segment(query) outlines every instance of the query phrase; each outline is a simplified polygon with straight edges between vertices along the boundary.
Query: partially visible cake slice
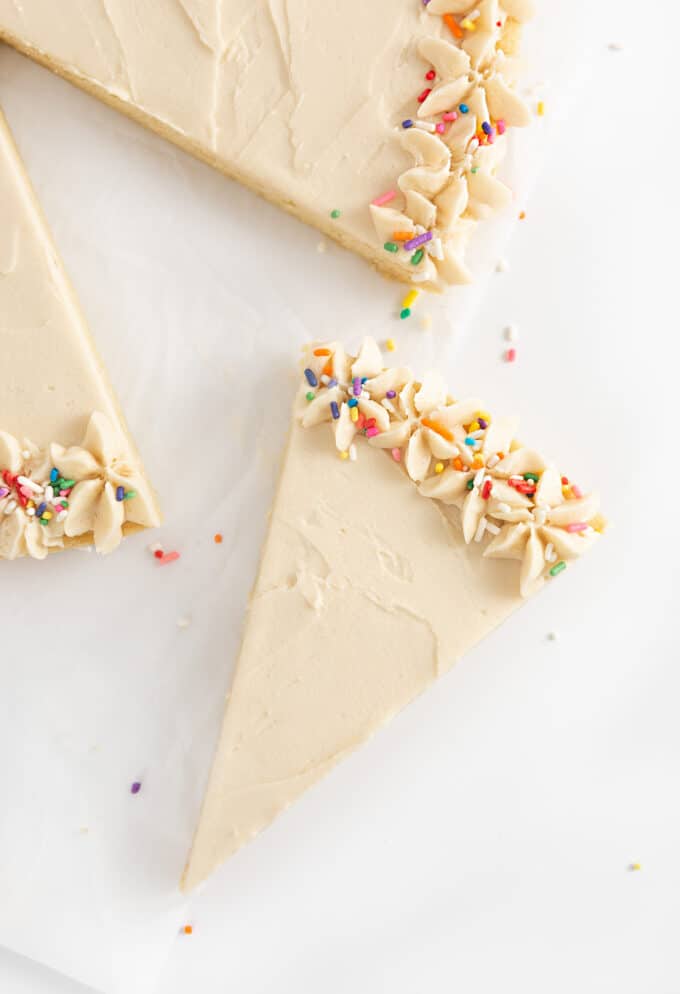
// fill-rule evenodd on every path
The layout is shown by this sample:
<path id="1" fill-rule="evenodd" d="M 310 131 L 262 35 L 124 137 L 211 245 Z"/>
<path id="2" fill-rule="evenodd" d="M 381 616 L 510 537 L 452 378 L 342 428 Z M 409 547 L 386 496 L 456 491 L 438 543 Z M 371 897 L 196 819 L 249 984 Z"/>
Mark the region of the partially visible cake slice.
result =
<path id="1" fill-rule="evenodd" d="M 0 370 L 0 559 L 14 559 L 26 554 L 42 560 L 50 550 L 76 544 L 94 544 L 100 553 L 112 551 L 125 533 L 159 524 L 159 513 L 151 490 L 51 238 L 4 118 L 0 116 Z"/>
<path id="2" fill-rule="evenodd" d="M 465 259 L 466 244 L 476 222 L 511 204 L 511 193 L 495 175 L 504 153 L 507 131 L 528 124 L 530 115 L 513 87 L 521 68 L 517 56 L 521 24 L 533 14 L 533 0 L 348 0 L 334 5 L 311 0 L 221 0 L 216 4 L 198 0 L 85 0 L 57 3 L 53 0 L 0 0 L 0 38 L 362 255 L 387 275 L 435 289 L 471 280 Z"/>
<path id="3" fill-rule="evenodd" d="M 603 525 L 595 495 L 585 496 L 535 451 L 516 442 L 517 420 L 491 417 L 478 399 L 454 401 L 436 373 L 417 382 L 408 368 L 384 369 L 378 346 L 368 339 L 355 359 L 337 343 L 310 348 L 304 360 L 304 374 L 262 559 L 246 622 L 242 646 L 196 836 L 183 879 L 184 888 L 192 888 L 460 658 L 468 650 L 596 541 Z"/>

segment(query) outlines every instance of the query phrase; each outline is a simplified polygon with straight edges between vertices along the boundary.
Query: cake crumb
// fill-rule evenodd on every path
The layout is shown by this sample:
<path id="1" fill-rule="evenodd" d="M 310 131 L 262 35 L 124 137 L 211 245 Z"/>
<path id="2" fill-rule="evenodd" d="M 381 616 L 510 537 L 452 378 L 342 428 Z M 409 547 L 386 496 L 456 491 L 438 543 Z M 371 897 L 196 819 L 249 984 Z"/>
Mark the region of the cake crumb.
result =
<path id="1" fill-rule="evenodd" d="M 608 49 L 613 52 L 620 52 L 624 50 L 624 45 L 620 42 L 615 41 L 608 44 Z"/>
<path id="2" fill-rule="evenodd" d="M 507 259 L 502 257 L 498 261 L 496 265 L 496 273 L 505 273 L 509 271 L 510 267 Z"/>
<path id="3" fill-rule="evenodd" d="M 420 324 L 423 330 L 430 330 L 432 326 L 432 319 L 431 314 L 427 313 L 422 316 Z"/>
<path id="4" fill-rule="evenodd" d="M 507 342 L 517 342 L 519 337 L 519 332 L 517 326 L 514 324 L 510 324 L 505 327 L 504 332 L 504 336 Z"/>
<path id="5" fill-rule="evenodd" d="M 550 631 L 547 635 L 547 640 L 552 642 L 557 641 L 559 637 L 557 632 L 555 631 Z"/>
<path id="6" fill-rule="evenodd" d="M 636 872 L 641 870 L 641 864 L 636 862 L 629 864 L 628 868 L 630 872 Z"/>
<path id="7" fill-rule="evenodd" d="M 325 253 L 327 248 L 327 242 L 324 240 L 322 240 L 317 243 L 316 250 L 319 254 Z"/>
<path id="8" fill-rule="evenodd" d="M 182 616 L 177 621 L 177 627 L 180 629 L 185 629 L 189 627 L 191 623 L 191 619 L 186 616 Z"/>

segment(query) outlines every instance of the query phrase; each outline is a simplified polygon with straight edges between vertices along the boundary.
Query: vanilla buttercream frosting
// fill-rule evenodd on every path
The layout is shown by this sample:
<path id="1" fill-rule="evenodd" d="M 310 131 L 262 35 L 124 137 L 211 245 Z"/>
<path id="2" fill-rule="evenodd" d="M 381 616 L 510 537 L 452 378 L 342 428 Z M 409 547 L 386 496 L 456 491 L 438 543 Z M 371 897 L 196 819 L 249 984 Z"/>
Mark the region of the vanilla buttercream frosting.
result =
<path id="1" fill-rule="evenodd" d="M 476 399 L 454 401 L 436 373 L 417 380 L 406 367 L 385 368 L 379 349 L 370 339 L 352 356 L 338 342 L 318 343 L 305 351 L 301 386 L 294 405 L 293 420 L 259 571 L 245 622 L 243 640 L 196 835 L 183 880 L 186 889 L 195 886 L 449 668 L 535 592 L 551 569 L 592 545 L 602 522 L 594 513 L 595 499 L 576 496 L 574 484 L 556 480 L 548 462 L 516 441 L 516 421 L 493 417 Z M 587 518 L 584 530 L 568 531 L 575 518 Z M 550 542 L 557 556 L 552 563 L 545 556 Z"/>
<path id="2" fill-rule="evenodd" d="M 434 288 L 470 281 L 464 248 L 477 221 L 510 204 L 511 193 L 496 176 L 509 129 L 526 124 L 530 115 L 514 89 L 520 65 L 516 55 L 521 24 L 533 14 L 531 0 L 481 0 L 477 4 L 455 0 L 379 0 L 328 5 L 308 0 L 154 0 L 79 0 L 78 4 L 39 0 L 0 0 L 0 37 L 173 140 L 368 258 L 392 276 Z"/>
<path id="3" fill-rule="evenodd" d="M 0 202 L 3 208 L 0 229 L 0 548 L 0 560 L 27 555 L 41 560 L 50 550 L 91 541 L 101 553 L 115 549 L 124 532 L 160 523 L 155 500 L 70 286 L 4 119 L 0 114 Z"/>

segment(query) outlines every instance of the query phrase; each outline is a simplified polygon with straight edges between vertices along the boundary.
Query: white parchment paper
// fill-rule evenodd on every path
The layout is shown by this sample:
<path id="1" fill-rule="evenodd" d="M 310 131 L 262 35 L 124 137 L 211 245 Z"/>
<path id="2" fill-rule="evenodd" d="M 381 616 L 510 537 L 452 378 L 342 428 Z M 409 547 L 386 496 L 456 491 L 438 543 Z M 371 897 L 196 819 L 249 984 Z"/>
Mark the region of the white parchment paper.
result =
<path id="1" fill-rule="evenodd" d="M 150 993 L 186 912 L 177 884 L 192 835 L 237 650 L 243 613 L 254 575 L 288 421 L 298 346 L 312 337 L 343 337 L 351 343 L 366 333 L 399 340 L 399 358 L 422 370 L 435 361 L 449 367 L 468 332 L 479 295 L 493 290 L 493 271 L 549 141 L 550 128 L 559 127 L 583 77 L 574 71 L 566 27 L 546 20 L 534 32 L 536 98 L 544 97 L 551 113 L 513 147 L 505 174 L 517 193 L 516 207 L 476 238 L 473 256 L 479 282 L 441 299 L 420 297 L 408 322 L 397 319 L 403 290 L 375 276 L 369 267 L 207 168 L 7 49 L 0 50 L 0 97 L 164 509 L 165 525 L 159 532 L 130 538 L 111 559 L 77 551 L 39 563 L 20 561 L 0 569 L 0 943 L 108 994 Z M 154 540 L 181 553 L 179 562 L 160 568 L 147 549 Z M 143 783 L 137 796 L 129 792 L 133 780 Z"/>

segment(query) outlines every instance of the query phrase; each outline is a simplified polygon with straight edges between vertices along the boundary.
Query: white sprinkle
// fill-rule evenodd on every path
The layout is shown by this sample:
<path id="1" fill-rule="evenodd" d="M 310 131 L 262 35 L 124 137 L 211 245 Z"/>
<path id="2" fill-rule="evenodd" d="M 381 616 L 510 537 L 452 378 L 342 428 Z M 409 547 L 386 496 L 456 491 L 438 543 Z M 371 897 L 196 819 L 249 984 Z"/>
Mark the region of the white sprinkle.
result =
<path id="1" fill-rule="evenodd" d="M 28 460 L 31 458 L 31 453 L 28 449 L 23 449 L 21 453 L 23 459 Z"/>
<path id="2" fill-rule="evenodd" d="M 58 522 L 62 522 L 68 515 L 68 509 L 65 509 L 57 513 L 56 520 Z"/>
<path id="3" fill-rule="evenodd" d="M 497 506 L 498 512 L 502 514 L 511 514 L 512 510 L 511 506 L 504 502 L 499 502 Z"/>
<path id="4" fill-rule="evenodd" d="M 484 434 L 484 429 L 478 429 L 470 434 L 470 437 L 477 439 L 483 438 Z"/>
<path id="5" fill-rule="evenodd" d="M 487 461 L 487 467 L 492 468 L 497 465 L 501 461 L 498 455 L 494 453 Z"/>
<path id="6" fill-rule="evenodd" d="M 477 20 L 480 16 L 480 11 L 476 8 L 470 12 L 467 16 L 467 20 L 473 21 Z"/>
<path id="7" fill-rule="evenodd" d="M 8 516 L 14 512 L 17 508 L 17 504 L 16 500 L 12 499 L 5 505 L 3 513 Z"/>
<path id="8" fill-rule="evenodd" d="M 412 273 L 410 278 L 412 282 L 420 283 L 425 282 L 430 278 L 429 274 L 425 271 L 421 270 L 418 270 Z"/>
<path id="9" fill-rule="evenodd" d="M 26 510 L 26 514 L 30 517 L 36 516 L 35 515 L 35 508 L 27 508 Z"/>
<path id="10" fill-rule="evenodd" d="M 557 641 L 559 636 L 557 632 L 553 631 L 552 631 L 547 634 L 547 639 L 550 641 Z"/>
<path id="11" fill-rule="evenodd" d="M 500 273 L 504 273 L 509 271 L 510 267 L 508 261 L 504 258 L 500 258 L 496 265 L 496 272 Z"/>
<path id="12" fill-rule="evenodd" d="M 426 131 L 431 132 L 435 132 L 436 129 L 434 124 L 426 121 L 415 121 L 414 126 Z"/>
<path id="13" fill-rule="evenodd" d="M 545 524 L 547 513 L 544 508 L 536 508 L 534 511 L 534 518 L 537 525 L 541 525 Z"/>
<path id="14" fill-rule="evenodd" d="M 519 334 L 517 326 L 513 324 L 509 324 L 504 330 L 505 339 L 510 342 L 515 342 L 519 339 Z"/>
<path id="15" fill-rule="evenodd" d="M 177 622 L 177 627 L 181 629 L 185 629 L 189 627 L 191 623 L 191 618 L 184 616 L 186 617 L 180 617 Z"/>
<path id="16" fill-rule="evenodd" d="M 483 536 L 486 529 L 487 524 L 486 517 L 482 515 L 474 537 L 474 542 L 480 542 Z"/>
<path id="17" fill-rule="evenodd" d="M 473 479 L 473 483 L 474 487 L 481 487 L 484 479 L 485 473 L 485 468 L 480 468 L 475 475 Z"/>
<path id="18" fill-rule="evenodd" d="M 490 533 L 494 535 L 498 535 L 501 530 L 499 526 L 492 522 L 487 519 L 486 528 Z"/>
<path id="19" fill-rule="evenodd" d="M 357 451 L 356 446 L 353 442 L 349 448 L 349 457 L 351 461 L 356 461 L 357 457 Z"/>
<path id="20" fill-rule="evenodd" d="M 38 484 L 33 481 L 29 478 L 24 476 L 19 476 L 18 481 L 21 485 L 26 487 L 33 491 L 34 493 L 41 494 L 43 493 L 43 488 Z"/>
<path id="21" fill-rule="evenodd" d="M 328 375 L 324 374 L 320 377 L 322 383 L 327 386 L 330 381 L 330 377 Z"/>
<path id="22" fill-rule="evenodd" d="M 474 153 L 479 147 L 479 141 L 477 138 L 473 138 L 470 142 L 467 149 L 468 154 Z"/>
<path id="23" fill-rule="evenodd" d="M 444 258 L 443 246 L 440 237 L 435 237 L 427 243 L 427 252 L 434 258 L 440 260 Z"/>
<path id="24" fill-rule="evenodd" d="M 54 495 L 54 488 L 50 485 L 46 485 L 44 492 L 45 500 L 48 502 L 52 502 Z"/>
<path id="25" fill-rule="evenodd" d="M 552 543 L 548 543 L 545 549 L 545 560 L 550 563 L 556 561 L 557 557 Z"/>
<path id="26" fill-rule="evenodd" d="M 149 550 L 152 554 L 158 551 L 162 552 L 163 548 L 161 544 L 159 543 L 154 543 L 148 547 Z"/>
<path id="27" fill-rule="evenodd" d="M 509 477 L 509 482 L 512 481 L 516 483 L 521 483 L 525 482 L 523 477 L 516 474 Z"/>
<path id="28" fill-rule="evenodd" d="M 452 448 L 451 453 L 452 451 L 452 457 L 455 457 L 460 456 L 460 449 L 455 444 Z"/>

